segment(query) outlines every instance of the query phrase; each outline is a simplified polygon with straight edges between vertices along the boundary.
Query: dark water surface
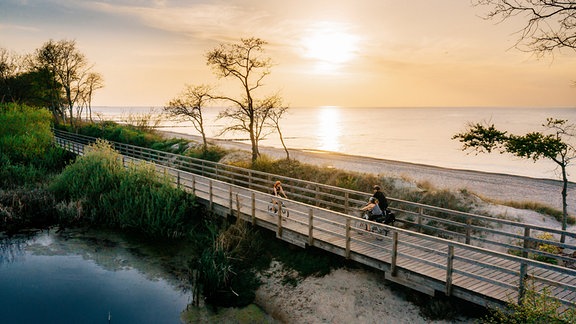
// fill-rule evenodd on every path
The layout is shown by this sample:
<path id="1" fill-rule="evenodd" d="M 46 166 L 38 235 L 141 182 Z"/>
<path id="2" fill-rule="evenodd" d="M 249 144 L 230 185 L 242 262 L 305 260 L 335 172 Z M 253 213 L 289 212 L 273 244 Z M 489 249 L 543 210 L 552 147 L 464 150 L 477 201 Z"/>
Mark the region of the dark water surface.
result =
<path id="1" fill-rule="evenodd" d="M 59 234 L 52 232 L 40 232 L 34 235 L 6 238 L 0 237 L 0 323 L 181 323 L 180 314 L 191 301 L 191 293 L 186 291 L 174 276 L 168 273 L 155 261 L 135 252 L 140 248 L 111 234 L 70 232 Z"/>

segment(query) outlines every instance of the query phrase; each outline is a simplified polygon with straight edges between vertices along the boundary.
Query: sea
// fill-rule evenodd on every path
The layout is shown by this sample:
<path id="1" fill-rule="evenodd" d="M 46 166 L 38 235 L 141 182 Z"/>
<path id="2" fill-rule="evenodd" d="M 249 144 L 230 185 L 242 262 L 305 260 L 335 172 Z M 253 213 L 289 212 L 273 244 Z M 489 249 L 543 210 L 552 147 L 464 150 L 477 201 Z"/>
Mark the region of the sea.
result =
<path id="1" fill-rule="evenodd" d="M 471 152 L 462 150 L 462 143 L 451 138 L 456 134 L 464 132 L 470 123 L 494 124 L 496 129 L 517 135 L 545 131 L 546 118 L 563 119 L 576 124 L 576 107 L 554 108 L 500 107 L 355 107 L 322 106 L 318 107 L 291 107 L 279 122 L 285 145 L 290 149 L 317 150 L 449 168 L 507 174 L 536 178 L 561 179 L 561 174 L 557 164 L 547 159 L 534 160 L 515 157 L 509 154 Z M 162 116 L 162 107 L 140 107 L 98 106 L 92 108 L 93 118 L 123 122 L 133 122 L 141 118 L 159 121 L 158 129 L 186 134 L 200 135 L 191 122 L 174 121 Z M 229 121 L 217 118 L 222 108 L 210 107 L 203 110 L 206 135 L 211 138 L 217 138 L 249 143 L 247 133 L 220 133 Z M 281 148 L 282 144 L 277 132 L 266 135 L 259 145 Z M 570 176 L 576 174 L 576 166 L 570 164 L 567 169 Z"/>

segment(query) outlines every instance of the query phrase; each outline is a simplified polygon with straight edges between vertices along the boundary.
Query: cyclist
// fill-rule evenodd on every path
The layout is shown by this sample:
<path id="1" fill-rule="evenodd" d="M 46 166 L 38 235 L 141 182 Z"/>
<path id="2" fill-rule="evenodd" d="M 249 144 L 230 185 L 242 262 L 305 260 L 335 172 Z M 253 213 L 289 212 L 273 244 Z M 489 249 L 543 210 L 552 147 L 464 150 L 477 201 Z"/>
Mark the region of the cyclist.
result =
<path id="1" fill-rule="evenodd" d="M 373 220 L 380 216 L 383 216 L 383 212 L 380 208 L 378 203 L 378 199 L 375 198 L 371 196 L 367 205 L 361 208 L 362 211 L 368 212 L 368 218 L 369 220 Z"/>
<path id="2" fill-rule="evenodd" d="M 276 181 L 273 186 L 272 190 L 272 194 L 276 197 L 283 196 L 287 199 L 287 196 L 284 191 L 282 186 L 281 181 Z M 278 209 L 277 207 L 278 203 L 279 202 L 275 199 L 272 199 L 272 202 L 274 206 L 274 213 L 276 213 Z"/>
<path id="3" fill-rule="evenodd" d="M 379 185 L 374 185 L 373 188 L 374 193 L 372 197 L 373 197 L 378 200 L 378 203 L 380 210 L 384 212 L 388 207 L 388 202 L 386 198 Z"/>

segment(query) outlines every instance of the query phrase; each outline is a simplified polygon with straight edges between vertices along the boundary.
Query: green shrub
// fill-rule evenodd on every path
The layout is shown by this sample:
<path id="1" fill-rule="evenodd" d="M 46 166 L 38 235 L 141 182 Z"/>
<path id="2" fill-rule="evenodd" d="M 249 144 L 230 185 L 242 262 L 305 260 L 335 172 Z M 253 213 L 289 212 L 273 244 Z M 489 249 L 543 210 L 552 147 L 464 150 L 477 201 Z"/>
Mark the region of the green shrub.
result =
<path id="1" fill-rule="evenodd" d="M 139 231 L 150 236 L 175 238 L 186 236 L 188 229 L 187 225 L 198 213 L 193 196 L 172 186 L 166 178 L 158 176 L 152 165 L 134 164 L 125 169 L 119 154 L 112 149 L 110 143 L 98 139 L 96 143 L 86 148 L 85 155 L 80 156 L 57 177 L 50 187 L 58 200 L 66 202 L 61 209 L 63 222 L 95 225 Z M 81 202 L 82 213 L 73 213 L 74 208 L 65 208 L 69 202 Z"/>
<path id="2" fill-rule="evenodd" d="M 21 163 L 27 164 L 43 159 L 46 152 L 52 145 L 53 138 L 50 126 L 51 122 L 51 116 L 48 110 L 13 104 L 1 104 L 0 109 L 0 148 L 1 155 L 6 155 L 13 165 Z"/>
<path id="3" fill-rule="evenodd" d="M 526 284 L 527 290 L 520 304 L 510 302 L 505 309 L 492 309 L 489 314 L 482 321 L 483 323 L 498 324 L 502 323 L 507 324 L 522 324 L 526 323 L 533 324 L 548 323 L 552 324 L 571 323 L 576 323 L 576 308 L 565 308 L 564 312 L 559 312 L 562 308 L 560 301 L 550 297 L 550 293 L 547 289 L 537 292 L 533 282 L 527 280 Z"/>
<path id="4" fill-rule="evenodd" d="M 51 187 L 55 194 L 57 200 L 80 200 L 84 198 L 92 205 L 87 207 L 95 207 L 99 202 L 103 193 L 116 191 L 121 179 L 124 168 L 119 154 L 113 150 L 108 142 L 102 141 L 98 141 L 94 144 L 86 147 L 85 155 L 77 157 L 74 163 L 66 167 L 62 173 L 57 177 Z"/>
<path id="5" fill-rule="evenodd" d="M 206 248 L 196 262 L 193 262 L 191 266 L 198 271 L 198 282 L 202 287 L 202 291 L 208 303 L 220 306 L 233 307 L 245 306 L 253 302 L 256 288 L 261 284 L 254 271 L 264 262 L 267 266 L 270 261 L 270 256 L 265 255 L 261 239 L 254 230 L 250 229 L 241 220 L 219 232 L 213 226 L 209 226 L 211 237 L 211 241 L 208 248 Z"/>
<path id="6" fill-rule="evenodd" d="M 110 141 L 151 148 L 156 143 L 164 140 L 161 136 L 147 128 L 140 128 L 136 126 L 121 124 L 111 121 L 105 121 L 103 122 L 82 124 L 75 129 L 68 127 L 64 129 L 76 132 L 83 135 L 104 139 Z"/>
<path id="7" fill-rule="evenodd" d="M 195 158 L 216 162 L 220 161 L 227 153 L 227 151 L 221 147 L 212 145 L 208 145 L 207 149 L 205 151 L 200 148 L 191 149 L 186 152 L 186 155 Z"/>

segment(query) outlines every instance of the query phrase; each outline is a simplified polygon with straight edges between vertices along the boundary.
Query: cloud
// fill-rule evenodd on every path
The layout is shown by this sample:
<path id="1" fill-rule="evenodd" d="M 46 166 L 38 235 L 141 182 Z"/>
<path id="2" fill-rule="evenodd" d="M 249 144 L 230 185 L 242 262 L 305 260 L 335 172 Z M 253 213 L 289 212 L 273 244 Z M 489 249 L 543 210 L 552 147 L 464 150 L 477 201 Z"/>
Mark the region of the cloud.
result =
<path id="1" fill-rule="evenodd" d="M 36 32 L 40 31 L 40 29 L 35 27 L 22 25 L 6 24 L 0 24 L 0 31 L 21 31 L 32 32 Z"/>
<path id="2" fill-rule="evenodd" d="M 169 8 L 164 1 L 159 0 L 155 1 L 126 1 L 122 3 L 113 2 L 86 2 L 81 5 L 87 9 L 111 15 L 119 15 L 131 19 L 137 19 L 143 24 L 149 27 L 168 32 L 201 39 L 219 41 L 239 38 L 239 33 L 250 33 L 256 30 L 264 30 L 266 25 L 261 23 L 268 15 L 265 11 L 253 10 L 231 4 L 225 4 L 221 5 L 185 2 L 177 6 L 172 3 Z"/>

